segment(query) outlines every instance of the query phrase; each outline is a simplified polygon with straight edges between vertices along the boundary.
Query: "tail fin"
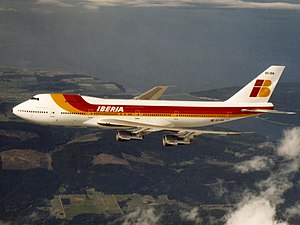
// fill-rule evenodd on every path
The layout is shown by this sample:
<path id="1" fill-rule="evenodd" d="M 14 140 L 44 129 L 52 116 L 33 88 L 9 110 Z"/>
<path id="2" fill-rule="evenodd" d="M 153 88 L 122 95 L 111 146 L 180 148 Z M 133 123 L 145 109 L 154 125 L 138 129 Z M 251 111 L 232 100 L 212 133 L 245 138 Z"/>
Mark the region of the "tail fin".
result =
<path id="1" fill-rule="evenodd" d="M 285 67 L 286 66 L 271 66 L 263 72 L 258 76 L 239 91 L 226 101 L 226 102 L 237 103 L 263 103 L 268 102 L 276 85 L 277 85 L 279 79 Z"/>

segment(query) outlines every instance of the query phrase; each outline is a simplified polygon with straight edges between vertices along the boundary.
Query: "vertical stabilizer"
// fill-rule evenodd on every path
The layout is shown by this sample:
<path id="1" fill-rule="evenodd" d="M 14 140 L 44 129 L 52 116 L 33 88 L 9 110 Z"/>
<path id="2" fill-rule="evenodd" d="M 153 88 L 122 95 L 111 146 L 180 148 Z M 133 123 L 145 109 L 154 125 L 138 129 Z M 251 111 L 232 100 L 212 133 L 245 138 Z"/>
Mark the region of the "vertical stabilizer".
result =
<path id="1" fill-rule="evenodd" d="M 285 67 L 286 66 L 273 66 L 275 65 L 271 66 L 263 72 L 239 91 L 226 101 L 226 102 L 235 103 L 263 103 L 268 102 L 272 94 Z"/>

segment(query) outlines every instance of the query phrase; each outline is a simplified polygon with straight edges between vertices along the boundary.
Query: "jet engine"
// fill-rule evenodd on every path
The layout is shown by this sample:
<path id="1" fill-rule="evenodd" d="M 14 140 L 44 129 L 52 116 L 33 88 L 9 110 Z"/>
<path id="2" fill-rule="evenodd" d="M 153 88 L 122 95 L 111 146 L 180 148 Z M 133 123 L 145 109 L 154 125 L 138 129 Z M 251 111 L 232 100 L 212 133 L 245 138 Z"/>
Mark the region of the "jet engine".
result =
<path id="1" fill-rule="evenodd" d="M 119 141 L 125 141 L 136 140 L 140 140 L 144 139 L 144 136 L 139 133 L 134 133 L 130 131 L 125 131 L 121 130 L 116 132 L 116 140 Z"/>
<path id="2" fill-rule="evenodd" d="M 162 139 L 163 145 L 165 146 L 169 146 L 186 145 L 191 144 L 191 141 L 192 139 L 188 137 L 181 137 L 177 135 L 164 135 Z"/>

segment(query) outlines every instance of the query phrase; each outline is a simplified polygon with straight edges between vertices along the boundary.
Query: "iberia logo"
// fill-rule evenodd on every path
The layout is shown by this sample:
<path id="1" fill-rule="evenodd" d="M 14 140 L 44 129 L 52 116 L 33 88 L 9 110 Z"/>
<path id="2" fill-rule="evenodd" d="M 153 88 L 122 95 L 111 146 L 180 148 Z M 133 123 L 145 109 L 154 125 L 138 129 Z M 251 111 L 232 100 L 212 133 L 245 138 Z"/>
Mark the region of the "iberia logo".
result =
<path id="1" fill-rule="evenodd" d="M 270 95 L 271 91 L 269 87 L 272 83 L 271 80 L 263 80 L 257 79 L 259 80 L 256 80 L 255 84 L 251 92 L 250 97 L 268 97 Z"/>

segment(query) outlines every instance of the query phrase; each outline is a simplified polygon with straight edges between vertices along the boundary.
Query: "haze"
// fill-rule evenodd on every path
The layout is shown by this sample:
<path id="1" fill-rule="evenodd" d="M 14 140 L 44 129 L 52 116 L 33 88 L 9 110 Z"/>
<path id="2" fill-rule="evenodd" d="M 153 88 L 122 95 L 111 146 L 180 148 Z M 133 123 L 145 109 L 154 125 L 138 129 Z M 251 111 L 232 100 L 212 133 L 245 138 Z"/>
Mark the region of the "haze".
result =
<path id="1" fill-rule="evenodd" d="M 0 3 L 0 65 L 22 67 L 59 70 L 96 76 L 105 81 L 112 81 L 122 84 L 127 88 L 131 88 L 141 91 L 156 85 L 174 85 L 186 91 L 193 91 L 238 85 L 242 86 L 271 64 L 287 65 L 282 81 L 299 82 L 300 36 L 300 4 L 295 1 L 283 1 L 275 3 L 268 1 L 261 3 L 257 1 L 199 1 L 158 1 L 154 3 L 150 1 L 106 1 L 102 0 L 84 1 L 67 1 L 51 0 L 29 1 L 11 1 L 5 0 Z"/>

